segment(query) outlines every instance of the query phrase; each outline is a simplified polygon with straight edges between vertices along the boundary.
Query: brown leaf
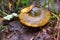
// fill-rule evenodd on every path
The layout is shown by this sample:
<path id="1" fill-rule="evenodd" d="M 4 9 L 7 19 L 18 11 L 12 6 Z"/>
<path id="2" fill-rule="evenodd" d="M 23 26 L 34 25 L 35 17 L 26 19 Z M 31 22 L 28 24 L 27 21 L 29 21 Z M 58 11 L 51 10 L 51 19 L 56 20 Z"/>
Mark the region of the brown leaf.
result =
<path id="1" fill-rule="evenodd" d="M 10 24 L 9 30 L 11 31 L 18 30 L 19 31 L 21 29 L 22 25 L 19 21 L 12 21 L 8 24 Z"/>

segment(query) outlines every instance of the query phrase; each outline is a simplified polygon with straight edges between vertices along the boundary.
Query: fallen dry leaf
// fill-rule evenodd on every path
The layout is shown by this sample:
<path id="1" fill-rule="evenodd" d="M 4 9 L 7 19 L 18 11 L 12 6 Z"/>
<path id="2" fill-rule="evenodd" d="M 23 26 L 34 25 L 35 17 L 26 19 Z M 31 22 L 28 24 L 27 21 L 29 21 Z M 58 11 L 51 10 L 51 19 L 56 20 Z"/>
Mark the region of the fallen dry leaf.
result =
<path id="1" fill-rule="evenodd" d="M 12 21 L 8 24 L 10 24 L 9 30 L 12 31 L 16 30 L 20 31 L 20 30 L 22 26 L 22 25 L 18 20 L 16 21 Z"/>

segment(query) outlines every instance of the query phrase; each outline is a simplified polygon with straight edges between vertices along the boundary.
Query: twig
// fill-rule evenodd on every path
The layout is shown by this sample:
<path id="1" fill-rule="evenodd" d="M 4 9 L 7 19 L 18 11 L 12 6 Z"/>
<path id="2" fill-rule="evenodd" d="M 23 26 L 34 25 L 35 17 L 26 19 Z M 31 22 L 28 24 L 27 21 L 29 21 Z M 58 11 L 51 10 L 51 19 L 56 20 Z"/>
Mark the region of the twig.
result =
<path id="1" fill-rule="evenodd" d="M 37 39 L 39 37 L 40 33 L 39 31 L 37 35 L 38 36 L 34 36 L 29 40 L 33 40 L 35 37 Z"/>
<path id="2" fill-rule="evenodd" d="M 57 18 L 57 20 L 59 20 L 59 16 L 58 16 L 55 14 L 51 12 L 51 14 Z"/>
<path id="3" fill-rule="evenodd" d="M 60 30 L 60 19 L 57 23 L 58 27 L 58 31 L 57 40 L 59 40 L 59 36 Z"/>
<path id="4" fill-rule="evenodd" d="M 57 18 L 57 23 L 58 31 L 57 40 L 58 40 L 59 36 L 60 28 L 60 21 L 59 16 L 55 15 L 57 14 L 52 13 L 51 14 Z"/>
<path id="5" fill-rule="evenodd" d="M 34 36 L 31 36 L 33 37 L 29 40 L 33 40 L 34 38 Z"/>

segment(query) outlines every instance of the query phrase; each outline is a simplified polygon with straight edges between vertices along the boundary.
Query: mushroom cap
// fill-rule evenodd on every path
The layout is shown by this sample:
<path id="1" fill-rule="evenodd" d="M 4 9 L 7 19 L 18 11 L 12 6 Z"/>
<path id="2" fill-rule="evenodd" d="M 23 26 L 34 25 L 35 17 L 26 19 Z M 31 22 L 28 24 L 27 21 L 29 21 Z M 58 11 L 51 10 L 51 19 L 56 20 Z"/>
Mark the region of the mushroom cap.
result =
<path id="1" fill-rule="evenodd" d="M 38 11 L 36 12 L 40 14 L 37 16 L 33 16 L 29 15 L 29 13 L 22 12 L 19 14 L 19 18 L 22 24 L 23 23 L 25 25 L 27 25 L 29 27 L 42 27 L 43 26 L 49 21 L 50 17 L 50 11 L 46 9 L 40 8 L 39 8 L 35 10 L 34 8 L 31 10 L 36 11 Z M 29 10 L 29 9 L 28 8 L 28 10 Z"/>

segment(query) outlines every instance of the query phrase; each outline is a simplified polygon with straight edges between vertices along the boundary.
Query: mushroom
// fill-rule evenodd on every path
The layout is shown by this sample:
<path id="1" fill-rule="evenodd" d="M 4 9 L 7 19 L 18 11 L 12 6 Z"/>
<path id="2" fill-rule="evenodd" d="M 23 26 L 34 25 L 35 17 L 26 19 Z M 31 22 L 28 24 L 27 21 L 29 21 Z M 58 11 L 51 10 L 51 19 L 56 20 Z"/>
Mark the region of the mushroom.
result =
<path id="1" fill-rule="evenodd" d="M 25 25 L 27 25 L 29 27 L 42 27 L 43 26 L 49 21 L 50 17 L 50 11 L 46 9 L 42 8 L 38 8 L 31 5 L 30 7 L 25 7 L 27 8 L 22 9 L 21 13 L 19 14 L 19 18 L 22 24 L 23 23 Z M 29 13 L 29 11 L 30 11 L 30 12 Z"/>

